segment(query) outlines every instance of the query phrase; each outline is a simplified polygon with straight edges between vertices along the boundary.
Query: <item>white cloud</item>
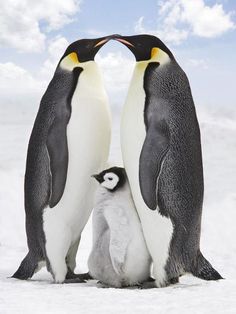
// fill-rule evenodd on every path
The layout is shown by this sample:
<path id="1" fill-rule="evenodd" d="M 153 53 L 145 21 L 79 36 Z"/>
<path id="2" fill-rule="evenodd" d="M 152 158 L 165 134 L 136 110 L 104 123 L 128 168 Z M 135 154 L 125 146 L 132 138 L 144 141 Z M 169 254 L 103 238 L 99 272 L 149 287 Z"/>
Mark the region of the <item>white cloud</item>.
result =
<path id="1" fill-rule="evenodd" d="M 0 63 L 0 88 L 1 102 L 2 104 L 11 103 L 17 104 L 27 103 L 33 99 L 34 101 L 39 98 L 42 93 L 44 89 L 44 82 L 39 79 L 33 77 L 28 71 L 21 67 L 11 62 L 5 63 Z"/>
<path id="2" fill-rule="evenodd" d="M 185 63 L 187 67 L 194 68 L 204 69 L 205 70 L 209 68 L 207 62 L 205 60 L 201 59 L 190 59 L 185 62 Z"/>
<path id="3" fill-rule="evenodd" d="M 72 16 L 76 14 L 79 9 L 80 0 L 9 0 L 7 1 L 1 1 L 0 6 L 0 44 L 10 46 L 20 51 L 29 52 L 38 52 L 43 50 L 45 46 L 46 32 L 60 28 L 72 20 Z M 45 28 L 41 27 L 41 23 L 45 23 Z"/>
<path id="4" fill-rule="evenodd" d="M 102 57 L 99 53 L 96 58 L 96 62 L 98 63 L 101 68 L 102 73 L 106 90 L 109 94 L 110 98 L 110 102 L 113 103 L 124 101 L 125 96 L 127 92 L 134 66 L 134 60 L 130 59 L 125 56 L 119 51 L 113 53 L 108 53 Z"/>
<path id="5" fill-rule="evenodd" d="M 39 73 L 43 76 L 42 77 L 49 80 L 52 76 L 61 57 L 69 44 L 69 43 L 66 38 L 61 36 L 58 36 L 52 40 L 48 43 L 48 59 L 44 62 L 42 67 Z"/>
<path id="6" fill-rule="evenodd" d="M 58 36 L 49 43 L 48 50 L 48 59 L 46 59 L 38 73 L 35 76 L 25 69 L 11 62 L 4 63 L 0 63 L 0 87 L 1 103 L 24 103 L 29 104 L 33 103 L 37 105 L 52 77 L 58 63 L 68 44 L 67 40 L 63 37 Z M 110 98 L 110 104 L 123 104 L 127 91 L 131 77 L 134 65 L 134 60 L 126 57 L 119 51 L 103 55 L 97 54 L 96 61 L 100 67 L 104 82 L 105 88 Z"/>
<path id="7" fill-rule="evenodd" d="M 39 90 L 41 87 L 37 80 L 26 70 L 22 67 L 18 66 L 11 62 L 6 62 L 8 63 L 0 63 L 0 88 L 1 92 L 11 91 L 12 92 L 19 92 L 19 94 L 22 90 L 22 86 L 25 86 L 27 89 L 32 90 Z"/>
<path id="8" fill-rule="evenodd" d="M 93 28 L 89 29 L 86 29 L 86 34 L 92 37 L 102 37 L 107 35 L 106 31 L 101 31 L 96 29 L 92 29 Z"/>
<path id="9" fill-rule="evenodd" d="M 180 43 L 191 35 L 208 38 L 211 38 L 219 36 L 228 31 L 235 28 L 235 24 L 232 20 L 232 16 L 233 12 L 226 13 L 223 8 L 222 4 L 215 4 L 211 6 L 207 6 L 203 0 L 170 0 L 166 1 L 158 1 L 158 29 L 147 29 L 144 25 L 144 17 L 141 17 L 137 22 L 135 26 L 135 31 L 141 33 L 150 33 L 159 37 L 163 40 L 170 43 L 176 44 Z"/>
<path id="10" fill-rule="evenodd" d="M 0 94 L 2 99 L 7 100 L 15 98 L 16 100 L 18 96 L 28 99 L 32 98 L 36 99 L 40 98 L 45 90 L 51 79 L 56 68 L 57 64 L 68 45 L 68 41 L 64 37 L 58 36 L 50 41 L 48 45 L 48 57 L 43 64 L 40 69 L 38 74 L 34 75 L 25 69 L 11 62 L 0 63 Z"/>
<path id="11" fill-rule="evenodd" d="M 68 41 L 64 37 L 58 36 L 52 40 L 48 44 L 48 57 L 42 65 L 39 71 L 35 74 L 34 74 L 20 66 L 13 63 L 12 62 L 0 63 L 0 86 L 1 104 L 9 103 L 14 104 L 19 104 L 20 106 L 29 105 L 33 104 L 37 106 L 51 79 L 56 68 L 57 64 L 68 45 Z"/>
<path id="12" fill-rule="evenodd" d="M 221 35 L 227 31 L 235 27 L 234 23 L 231 19 L 231 13 L 225 13 L 222 4 L 216 4 L 211 7 L 205 5 L 203 0 L 194 1 L 190 1 L 182 0 L 183 6 L 182 18 L 183 22 L 187 21 L 192 29 L 193 34 L 198 36 L 211 38 L 212 37 L 216 37 Z"/>

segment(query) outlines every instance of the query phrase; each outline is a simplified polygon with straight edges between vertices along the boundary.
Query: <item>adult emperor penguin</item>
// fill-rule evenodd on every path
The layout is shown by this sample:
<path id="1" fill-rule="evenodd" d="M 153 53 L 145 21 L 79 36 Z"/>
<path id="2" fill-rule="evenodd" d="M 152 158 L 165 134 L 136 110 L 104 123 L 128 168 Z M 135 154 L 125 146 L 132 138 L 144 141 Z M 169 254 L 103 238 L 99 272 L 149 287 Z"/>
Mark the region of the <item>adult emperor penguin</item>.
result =
<path id="1" fill-rule="evenodd" d="M 219 274 L 203 256 L 199 248 L 203 194 L 203 175 L 200 136 L 200 132 L 188 79 L 171 52 L 160 39 L 149 35 L 126 36 L 117 36 L 116 40 L 122 43 L 129 48 L 136 58 L 136 64 L 123 111 L 121 126 L 121 146 L 124 163 L 131 187 L 133 197 L 142 225 L 147 245 L 153 260 L 153 274 L 156 280 L 156 286 L 161 287 L 178 281 L 179 276 L 187 272 L 206 280 L 215 280 L 223 278 Z"/>
<path id="2" fill-rule="evenodd" d="M 93 173 L 102 169 L 108 157 L 111 125 L 107 98 L 98 66 L 94 61 L 94 57 L 100 48 L 108 41 L 109 37 L 94 39 L 84 39 L 74 42 L 67 48 L 58 65 L 54 75 L 42 99 L 29 142 L 25 178 L 25 197 L 26 229 L 29 252 L 23 260 L 19 268 L 12 277 L 26 280 L 31 277 L 46 260 L 47 268 L 51 273 L 56 283 L 61 283 L 75 278 L 74 270 L 76 265 L 75 260 L 81 234 L 93 207 L 93 197 L 96 184 L 91 177 Z"/>
<path id="3" fill-rule="evenodd" d="M 127 177 L 124 168 L 118 167 L 111 167 L 94 176 L 100 184 L 96 194 L 93 212 L 93 247 L 88 261 L 89 273 L 92 277 L 98 280 L 104 285 L 119 288 L 129 286 L 139 285 L 148 280 L 150 273 L 151 258 L 146 246 L 141 225 L 132 197 Z"/>

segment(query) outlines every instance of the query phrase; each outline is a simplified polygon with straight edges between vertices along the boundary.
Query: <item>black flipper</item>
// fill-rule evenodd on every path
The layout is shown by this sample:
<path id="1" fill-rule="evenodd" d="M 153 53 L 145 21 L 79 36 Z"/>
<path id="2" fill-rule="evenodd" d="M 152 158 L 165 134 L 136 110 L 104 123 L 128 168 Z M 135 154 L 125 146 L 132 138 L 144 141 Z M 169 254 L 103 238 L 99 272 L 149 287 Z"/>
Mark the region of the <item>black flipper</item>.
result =
<path id="1" fill-rule="evenodd" d="M 67 128 L 71 113 L 71 100 L 80 74 L 84 69 L 77 67 L 73 69 L 72 77 L 68 77 L 65 85 L 64 79 L 66 74 L 63 71 L 62 77 L 57 77 L 51 82 L 52 86 L 45 94 L 45 102 L 51 103 L 51 107 L 55 106 L 54 113 L 54 118 L 48 132 L 46 144 L 50 160 L 51 182 L 51 191 L 49 201 L 49 205 L 51 208 L 57 205 L 63 194 L 65 186 L 68 166 L 68 159 Z"/>
<path id="2" fill-rule="evenodd" d="M 159 120 L 156 124 L 153 123 L 148 127 L 146 137 L 142 149 L 140 157 L 139 166 L 139 179 L 142 196 L 147 206 L 152 210 L 156 210 L 157 206 L 157 185 L 159 176 L 161 172 L 161 168 L 169 148 L 170 138 L 169 130 L 167 125 L 164 120 Z"/>
<path id="3" fill-rule="evenodd" d="M 63 194 L 65 186 L 67 174 L 68 164 L 68 151 L 66 131 L 67 121 L 66 117 L 58 118 L 56 117 L 53 122 L 48 134 L 47 143 L 47 148 L 49 156 L 50 161 L 51 181 L 51 193 L 49 201 L 49 205 L 52 209 L 60 200 Z"/>
<path id="4" fill-rule="evenodd" d="M 32 277 L 36 270 L 38 266 L 38 262 L 40 262 L 34 258 L 30 252 L 25 256 L 18 269 L 12 276 L 12 278 L 15 278 L 23 280 L 27 280 L 27 279 Z"/>
<path id="5" fill-rule="evenodd" d="M 198 257 L 195 264 L 192 267 L 192 274 L 197 277 L 204 280 L 216 280 L 223 279 L 223 278 L 212 266 L 204 257 L 201 252 L 198 255 Z"/>

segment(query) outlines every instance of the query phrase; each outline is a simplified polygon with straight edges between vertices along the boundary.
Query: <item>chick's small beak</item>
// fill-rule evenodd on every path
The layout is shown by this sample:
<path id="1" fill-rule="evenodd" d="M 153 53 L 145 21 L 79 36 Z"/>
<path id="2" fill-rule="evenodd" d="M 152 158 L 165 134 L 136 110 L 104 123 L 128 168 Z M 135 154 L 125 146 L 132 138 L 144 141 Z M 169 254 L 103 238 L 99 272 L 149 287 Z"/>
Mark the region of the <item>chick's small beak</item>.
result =
<path id="1" fill-rule="evenodd" d="M 90 176 L 93 178 L 94 178 L 100 183 L 102 180 L 101 176 L 98 174 L 94 174 Z"/>

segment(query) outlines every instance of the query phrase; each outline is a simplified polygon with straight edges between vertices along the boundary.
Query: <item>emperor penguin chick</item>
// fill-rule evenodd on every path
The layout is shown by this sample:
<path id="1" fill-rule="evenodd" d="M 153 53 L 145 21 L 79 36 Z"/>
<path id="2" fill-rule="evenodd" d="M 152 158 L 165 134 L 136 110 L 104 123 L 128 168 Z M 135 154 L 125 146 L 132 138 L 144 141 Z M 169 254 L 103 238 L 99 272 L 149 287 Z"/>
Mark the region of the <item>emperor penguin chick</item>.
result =
<path id="1" fill-rule="evenodd" d="M 96 194 L 95 203 L 93 214 L 93 244 L 92 251 L 89 257 L 88 263 L 89 271 L 92 277 L 109 286 L 120 288 L 123 287 L 136 285 L 148 280 L 150 275 L 150 270 L 151 258 L 146 246 L 139 218 L 132 198 L 129 183 L 124 168 L 118 167 L 113 167 L 93 176 L 100 184 Z"/>

